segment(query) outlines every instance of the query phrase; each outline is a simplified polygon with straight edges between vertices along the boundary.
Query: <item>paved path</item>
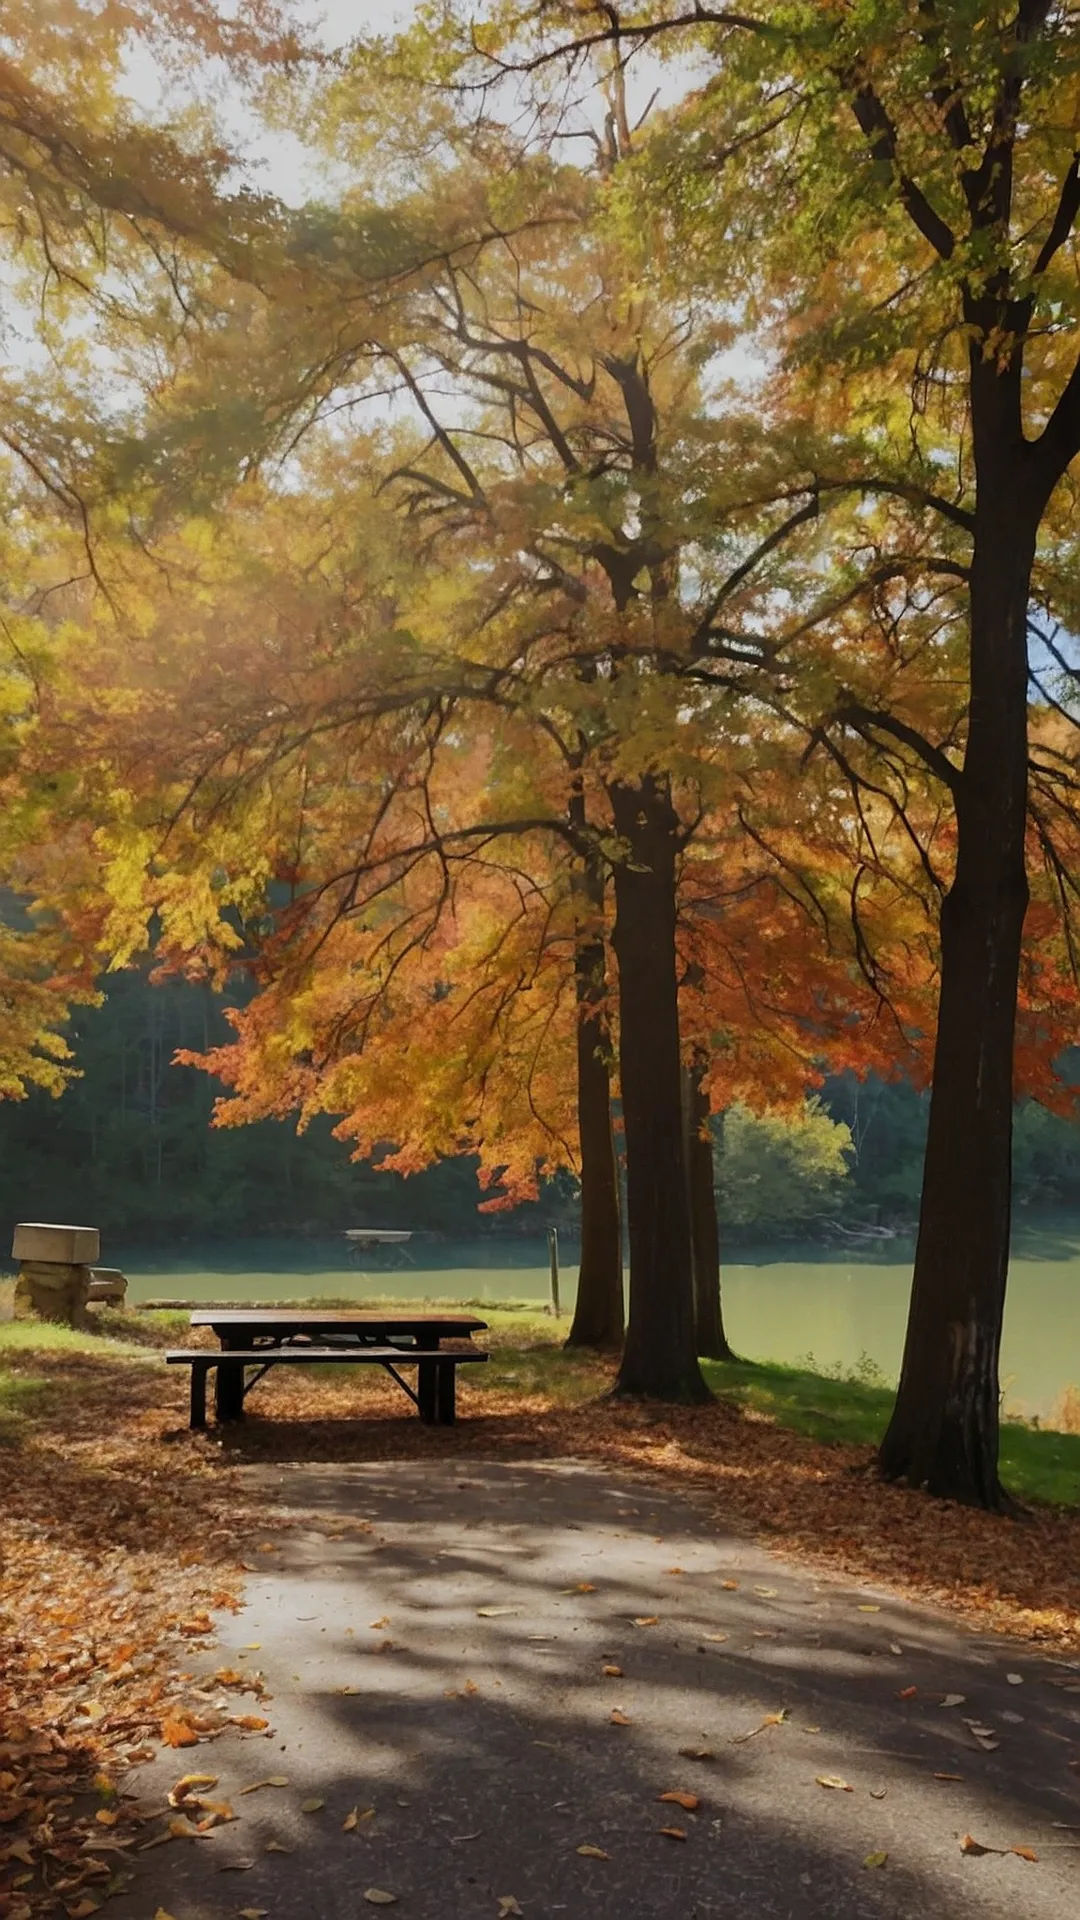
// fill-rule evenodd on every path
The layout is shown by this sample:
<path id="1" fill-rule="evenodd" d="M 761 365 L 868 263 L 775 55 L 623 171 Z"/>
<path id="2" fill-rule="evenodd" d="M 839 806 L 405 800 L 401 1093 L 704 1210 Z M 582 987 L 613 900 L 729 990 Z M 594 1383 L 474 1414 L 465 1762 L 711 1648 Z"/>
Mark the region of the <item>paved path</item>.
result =
<path id="1" fill-rule="evenodd" d="M 736 1914 L 759 1920 L 1076 1920 L 1080 1905 L 1080 1725 L 1080 1673 L 971 1634 L 926 1611 L 807 1574 L 718 1525 L 710 1501 L 634 1477 L 577 1464 L 511 1465 L 454 1462 L 250 1470 L 271 1498 L 297 1517 L 273 1554 L 250 1542 L 248 1601 L 204 1663 L 258 1666 L 270 1688 L 273 1735 L 229 1736 L 140 1772 L 144 1801 L 186 1767 L 211 1769 L 241 1817 L 203 1842 L 177 1841 L 142 1856 L 134 1891 L 108 1910 L 145 1920 L 161 1905 L 177 1920 L 229 1920 L 246 1908 L 279 1920 L 360 1920 L 370 1887 L 395 1894 L 402 1920 L 494 1920 L 500 1915 L 709 1920 Z M 965 1833 L 990 1847 L 1032 1847 L 1036 1864 L 1011 1853 L 962 1854 Z M 699 1796 L 696 1812 L 657 1799 L 669 1789 Z M 274 1775 L 289 1781 L 242 1797 L 240 1788 Z M 372 1807 L 375 1815 L 342 1832 L 347 1813 Z M 969 1720 L 993 1731 L 994 1747 L 972 1733 Z M 752 1733 L 782 1708 L 790 1717 Z M 853 1790 L 817 1784 L 833 1775 Z"/>

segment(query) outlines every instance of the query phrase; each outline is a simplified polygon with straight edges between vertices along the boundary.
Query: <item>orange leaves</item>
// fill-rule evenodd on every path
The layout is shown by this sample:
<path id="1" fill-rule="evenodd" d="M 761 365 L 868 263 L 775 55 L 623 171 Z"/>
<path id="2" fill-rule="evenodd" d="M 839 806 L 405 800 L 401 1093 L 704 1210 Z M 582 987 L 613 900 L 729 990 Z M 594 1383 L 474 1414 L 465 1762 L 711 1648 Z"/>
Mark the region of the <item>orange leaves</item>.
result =
<path id="1" fill-rule="evenodd" d="M 187 1619 L 183 1620 L 179 1623 L 179 1630 L 184 1636 L 192 1637 L 213 1634 L 213 1624 L 208 1613 L 200 1612 Z"/>
<path id="2" fill-rule="evenodd" d="M 980 1842 L 970 1834 L 965 1834 L 959 1838 L 960 1851 L 965 1855 L 977 1857 L 990 1854 L 1001 1855 L 1014 1855 L 1031 1864 L 1038 1863 L 1039 1856 L 1033 1848 L 1024 1844 L 1015 1844 L 1004 1846 L 997 1846 Z"/>
<path id="3" fill-rule="evenodd" d="M 184 1748 L 198 1744 L 199 1734 L 186 1719 L 170 1713 L 164 1717 L 160 1723 L 160 1736 L 164 1743 L 173 1748 Z"/>
<path id="4" fill-rule="evenodd" d="M 619 1708 L 613 1708 L 610 1714 L 610 1722 L 616 1726 L 625 1727 L 632 1724 L 631 1717 L 626 1714 Z"/>
<path id="5" fill-rule="evenodd" d="M 659 1802 L 677 1805 L 687 1812 L 694 1812 L 700 1807 L 699 1797 L 694 1793 L 681 1790 L 667 1790 L 656 1796 Z"/>

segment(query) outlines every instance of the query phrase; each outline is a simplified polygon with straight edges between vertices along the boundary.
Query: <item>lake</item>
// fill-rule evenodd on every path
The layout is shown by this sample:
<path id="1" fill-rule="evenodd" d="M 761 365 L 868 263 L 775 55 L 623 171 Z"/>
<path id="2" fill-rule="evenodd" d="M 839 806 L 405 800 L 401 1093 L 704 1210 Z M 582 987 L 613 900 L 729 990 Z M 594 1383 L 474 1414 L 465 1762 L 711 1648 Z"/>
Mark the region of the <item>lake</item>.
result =
<path id="1" fill-rule="evenodd" d="M 360 1255 L 365 1264 L 351 1264 L 343 1239 L 306 1242 L 241 1242 L 186 1251 L 183 1257 L 167 1259 L 159 1251 L 105 1248 L 101 1258 L 127 1272 L 131 1302 L 162 1298 L 190 1301 L 260 1300 L 273 1302 L 319 1295 L 363 1303 L 366 1298 L 435 1299 L 482 1302 L 544 1302 L 549 1288 L 546 1247 L 540 1239 L 448 1243 L 419 1237 L 401 1254 Z M 724 1269 L 725 1318 L 735 1351 L 753 1359 L 812 1363 L 816 1369 L 851 1369 L 868 1358 L 893 1382 L 901 1355 L 911 1271 L 911 1247 L 892 1242 L 850 1254 L 813 1246 L 734 1249 Z M 1047 1419 L 1069 1386 L 1080 1387 L 1080 1218 L 1021 1224 L 1014 1245 L 1002 1357 L 1002 1381 L 1008 1410 Z M 573 1306 L 577 1269 L 569 1260 L 561 1270 L 563 1311 Z"/>

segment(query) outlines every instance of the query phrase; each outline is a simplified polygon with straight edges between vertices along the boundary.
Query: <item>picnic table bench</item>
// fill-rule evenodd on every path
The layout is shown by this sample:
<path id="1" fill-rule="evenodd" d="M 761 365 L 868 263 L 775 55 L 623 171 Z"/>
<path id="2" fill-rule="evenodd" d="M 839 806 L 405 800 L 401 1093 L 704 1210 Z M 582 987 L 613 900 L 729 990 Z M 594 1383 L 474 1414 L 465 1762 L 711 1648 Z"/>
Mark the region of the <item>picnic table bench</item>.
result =
<path id="1" fill-rule="evenodd" d="M 456 1379 L 458 1366 L 487 1361 L 488 1353 L 472 1344 L 471 1334 L 486 1329 L 487 1323 L 471 1315 L 451 1314 L 229 1308 L 198 1310 L 189 1316 L 192 1328 L 209 1328 L 218 1336 L 219 1348 L 176 1349 L 166 1353 L 166 1362 L 191 1368 L 190 1427 L 196 1430 L 205 1429 L 207 1377 L 215 1371 L 215 1416 L 219 1422 L 242 1420 L 245 1397 L 274 1365 L 378 1365 L 387 1371 L 416 1407 L 422 1421 L 450 1425 L 456 1418 Z M 402 1367 L 417 1369 L 415 1391 L 402 1376 Z"/>

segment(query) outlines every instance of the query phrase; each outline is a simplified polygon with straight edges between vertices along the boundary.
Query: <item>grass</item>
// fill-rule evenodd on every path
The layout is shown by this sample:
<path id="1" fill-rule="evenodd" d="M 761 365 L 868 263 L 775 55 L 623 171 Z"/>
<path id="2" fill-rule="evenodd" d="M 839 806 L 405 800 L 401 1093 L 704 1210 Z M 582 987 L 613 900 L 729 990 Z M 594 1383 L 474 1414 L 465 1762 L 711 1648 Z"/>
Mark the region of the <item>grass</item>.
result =
<path id="1" fill-rule="evenodd" d="M 848 1376 L 834 1376 L 772 1364 L 703 1362 L 703 1372 L 717 1394 L 813 1439 L 876 1446 L 884 1433 L 894 1396 L 890 1387 Z M 1000 1473 L 1008 1490 L 1020 1499 L 1064 1505 L 1080 1505 L 1080 1434 L 1060 1432 L 1016 1421 L 1004 1421 L 1001 1428 Z"/>
<path id="2" fill-rule="evenodd" d="M 703 1370 L 714 1393 L 755 1417 L 824 1443 L 875 1446 L 883 1435 L 892 1403 L 892 1390 L 868 1364 L 847 1375 L 770 1363 L 703 1361 Z M 395 1299 L 365 1304 L 398 1308 L 483 1306 L 492 1359 L 473 1379 L 481 1390 L 550 1401 L 555 1408 L 570 1408 L 601 1395 L 610 1383 L 611 1365 L 593 1356 L 562 1350 L 568 1319 L 556 1322 L 535 1303 L 482 1303 L 443 1300 L 405 1303 Z M 189 1325 L 186 1312 L 100 1309 L 97 1331 L 78 1331 L 43 1323 L 0 1321 L 0 1441 L 17 1439 L 21 1423 L 46 1409 L 53 1390 L 47 1380 L 26 1369 L 24 1359 L 82 1351 L 124 1359 L 183 1338 Z M 1001 1473 L 1006 1486 L 1021 1500 L 1080 1507 L 1080 1432 L 1054 1430 L 1010 1419 L 1001 1428 Z M 320 1298 L 290 1304 L 345 1308 L 354 1303 Z M 343 1387 L 352 1370 L 344 1369 L 336 1376 Z"/>

